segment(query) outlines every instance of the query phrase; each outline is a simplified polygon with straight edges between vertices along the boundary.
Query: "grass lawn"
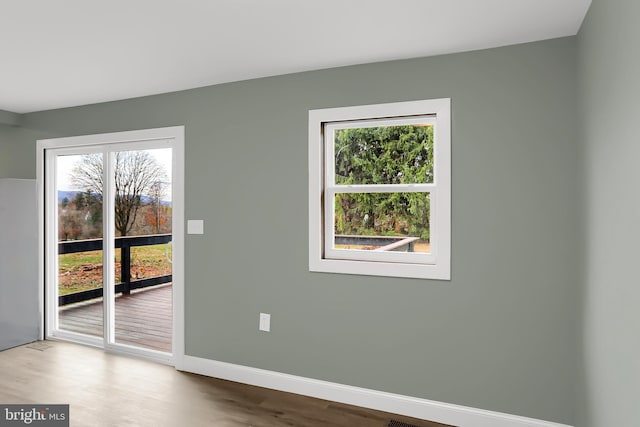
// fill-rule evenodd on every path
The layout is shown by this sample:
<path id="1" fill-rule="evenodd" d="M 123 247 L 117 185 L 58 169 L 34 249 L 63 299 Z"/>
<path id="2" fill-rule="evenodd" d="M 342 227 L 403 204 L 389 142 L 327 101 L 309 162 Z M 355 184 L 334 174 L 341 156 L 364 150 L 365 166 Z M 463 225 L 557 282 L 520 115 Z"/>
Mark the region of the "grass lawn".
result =
<path id="1" fill-rule="evenodd" d="M 71 293 L 102 287 L 102 251 L 92 251 L 87 252 L 59 255 L 58 259 L 59 295 L 65 295 Z M 171 274 L 171 266 L 166 257 L 166 243 L 157 245 L 145 246 L 131 248 L 131 280 L 141 279 Z M 120 283 L 120 250 L 116 250 L 115 269 L 116 283 Z M 171 257 L 171 249 L 168 256 Z"/>

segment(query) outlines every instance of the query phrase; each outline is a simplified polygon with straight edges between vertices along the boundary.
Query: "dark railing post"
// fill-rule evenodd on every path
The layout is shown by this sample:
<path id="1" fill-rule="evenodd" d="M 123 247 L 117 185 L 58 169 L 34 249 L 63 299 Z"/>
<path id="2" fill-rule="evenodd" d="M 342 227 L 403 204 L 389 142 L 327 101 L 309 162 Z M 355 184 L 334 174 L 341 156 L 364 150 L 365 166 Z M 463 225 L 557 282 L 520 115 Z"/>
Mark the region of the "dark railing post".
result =
<path id="1" fill-rule="evenodd" d="M 408 252 L 414 252 L 414 242 L 410 242 L 408 245 Z"/>
<path id="2" fill-rule="evenodd" d="M 129 295 L 131 290 L 130 281 L 131 283 L 131 276 L 130 272 L 131 266 L 131 250 L 130 243 L 127 239 L 123 239 L 121 249 L 121 282 L 123 291 L 122 292 L 123 295 Z"/>

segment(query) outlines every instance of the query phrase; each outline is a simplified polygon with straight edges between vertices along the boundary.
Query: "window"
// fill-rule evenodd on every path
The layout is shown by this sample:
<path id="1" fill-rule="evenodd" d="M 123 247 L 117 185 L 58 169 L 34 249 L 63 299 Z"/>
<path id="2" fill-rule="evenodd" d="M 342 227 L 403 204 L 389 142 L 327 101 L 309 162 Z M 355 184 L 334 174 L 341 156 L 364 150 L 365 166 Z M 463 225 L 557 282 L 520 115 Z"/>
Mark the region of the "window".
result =
<path id="1" fill-rule="evenodd" d="M 314 110 L 309 111 L 309 271 L 449 280 L 450 276 L 450 99 L 429 100 Z"/>

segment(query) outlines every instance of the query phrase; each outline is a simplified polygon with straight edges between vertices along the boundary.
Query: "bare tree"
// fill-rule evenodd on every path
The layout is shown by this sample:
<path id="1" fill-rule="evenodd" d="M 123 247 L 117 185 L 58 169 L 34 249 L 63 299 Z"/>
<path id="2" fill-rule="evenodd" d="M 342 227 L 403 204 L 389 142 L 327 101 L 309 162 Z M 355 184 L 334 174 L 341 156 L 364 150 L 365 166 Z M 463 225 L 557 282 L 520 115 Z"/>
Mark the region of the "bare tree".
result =
<path id="1" fill-rule="evenodd" d="M 124 151 L 115 153 L 115 165 L 114 169 L 115 181 L 115 227 L 121 236 L 125 236 L 129 234 L 135 222 L 139 209 L 142 204 L 142 196 L 147 196 L 151 194 L 154 183 L 161 182 L 167 179 L 166 171 L 148 151 Z M 71 173 L 72 183 L 88 192 L 98 194 L 102 199 L 103 191 L 103 160 L 101 154 L 90 154 L 82 156 L 79 162 L 75 165 Z"/>
<path id="2" fill-rule="evenodd" d="M 161 202 L 162 198 L 165 194 L 165 187 L 166 183 L 162 181 L 156 181 L 151 185 L 149 194 L 152 200 L 153 207 L 154 225 L 154 232 L 159 235 L 161 222 L 160 214 Z"/>

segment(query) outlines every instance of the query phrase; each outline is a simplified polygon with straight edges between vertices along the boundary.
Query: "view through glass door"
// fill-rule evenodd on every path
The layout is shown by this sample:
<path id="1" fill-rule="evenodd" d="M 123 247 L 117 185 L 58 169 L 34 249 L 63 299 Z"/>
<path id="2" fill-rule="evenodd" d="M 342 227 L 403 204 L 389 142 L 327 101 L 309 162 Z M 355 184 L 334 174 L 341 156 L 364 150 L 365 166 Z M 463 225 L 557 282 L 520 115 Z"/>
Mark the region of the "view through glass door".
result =
<path id="1" fill-rule="evenodd" d="M 169 141 L 149 141 L 45 150 L 47 170 L 45 182 L 47 219 L 47 267 L 46 286 L 49 304 L 48 327 L 49 335 L 137 354 L 172 355 L 173 317 L 172 240 L 173 218 L 172 169 L 173 149 Z"/>
<path id="2" fill-rule="evenodd" d="M 171 192 L 171 148 L 164 149 L 121 151 L 113 153 L 114 165 L 113 187 L 115 191 L 112 205 L 115 233 L 114 245 L 115 263 L 115 304 L 114 308 L 115 342 L 165 352 L 171 353 L 172 311 L 171 262 L 172 219 Z"/>
<path id="3" fill-rule="evenodd" d="M 104 333 L 103 308 L 103 225 L 102 192 L 80 190 L 73 182 L 78 167 L 82 166 L 84 158 L 92 158 L 101 163 L 103 159 L 102 153 L 85 152 L 84 154 L 62 154 L 56 157 L 56 185 L 54 197 L 57 204 L 57 274 L 55 278 L 57 282 L 58 318 L 58 329 L 88 336 L 102 338 Z"/>

